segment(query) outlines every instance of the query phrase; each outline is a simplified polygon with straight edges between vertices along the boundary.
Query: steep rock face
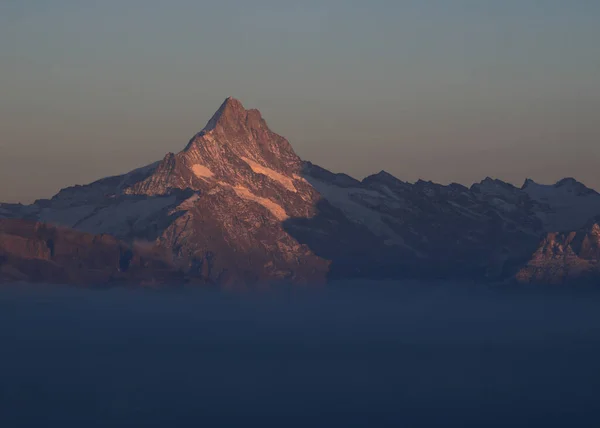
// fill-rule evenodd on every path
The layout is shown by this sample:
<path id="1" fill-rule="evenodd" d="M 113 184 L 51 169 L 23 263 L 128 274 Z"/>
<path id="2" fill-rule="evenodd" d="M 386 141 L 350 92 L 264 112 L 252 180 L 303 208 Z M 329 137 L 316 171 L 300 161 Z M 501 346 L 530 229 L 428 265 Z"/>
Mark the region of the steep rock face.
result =
<path id="1" fill-rule="evenodd" d="M 210 120 L 204 129 L 193 138 L 181 153 L 168 154 L 149 177 L 125 189 L 126 194 L 154 197 L 168 195 L 175 189 L 192 189 L 195 194 L 173 210 L 184 213 L 164 229 L 159 239 L 162 245 L 173 249 L 175 257 L 184 265 L 203 270 L 215 281 L 231 280 L 250 281 L 283 279 L 298 282 L 318 282 L 325 279 L 329 262 L 317 256 L 284 230 L 282 223 L 291 218 L 307 218 L 316 215 L 315 207 L 321 196 L 301 176 L 302 162 L 285 139 L 269 130 L 258 110 L 246 110 L 238 100 L 228 98 Z"/>
<path id="2" fill-rule="evenodd" d="M 109 235 L 93 235 L 65 228 L 19 219 L 1 219 L 0 224 L 0 280 L 24 280 L 34 282 L 54 282 L 80 284 L 136 283 L 141 284 L 181 283 L 184 279 L 182 273 L 177 271 L 170 261 L 170 255 L 164 249 L 157 246 L 137 243 L 127 244 Z"/>
<path id="3" fill-rule="evenodd" d="M 174 264 L 185 273 L 208 282 L 245 282 L 287 280 L 302 283 L 322 282 L 328 273 L 329 262 L 316 255 L 284 230 L 283 223 L 289 218 L 305 218 L 313 216 L 320 196 L 301 176 L 302 162 L 285 139 L 271 131 L 257 110 L 246 110 L 239 101 L 228 97 L 202 131 L 195 135 L 181 152 L 167 154 L 163 160 L 120 176 L 106 178 L 87 185 L 64 189 L 50 200 L 41 200 L 30 206 L 0 206 L 0 216 L 25 218 L 73 228 L 85 232 L 110 234 L 123 241 L 145 240 L 161 246 L 172 254 Z"/>
<path id="4" fill-rule="evenodd" d="M 578 231 L 567 233 L 549 233 L 543 240 L 529 262 L 517 273 L 517 278 L 520 282 L 533 283 L 545 283 L 560 284 L 572 282 L 590 281 L 596 283 L 600 282 L 600 218 L 596 218 L 586 227 Z"/>
<path id="5" fill-rule="evenodd" d="M 280 220 L 292 217 L 310 216 L 314 214 L 314 206 L 319 197 L 318 193 L 301 177 L 302 162 L 285 139 L 269 130 L 266 123 L 257 110 L 245 110 L 238 100 L 228 98 L 210 120 L 204 129 L 191 140 L 183 151 L 177 154 L 169 153 L 148 178 L 125 189 L 126 194 L 155 196 L 167 194 L 173 189 L 190 189 L 206 192 L 217 189 L 232 189 L 238 197 L 263 206 Z"/>

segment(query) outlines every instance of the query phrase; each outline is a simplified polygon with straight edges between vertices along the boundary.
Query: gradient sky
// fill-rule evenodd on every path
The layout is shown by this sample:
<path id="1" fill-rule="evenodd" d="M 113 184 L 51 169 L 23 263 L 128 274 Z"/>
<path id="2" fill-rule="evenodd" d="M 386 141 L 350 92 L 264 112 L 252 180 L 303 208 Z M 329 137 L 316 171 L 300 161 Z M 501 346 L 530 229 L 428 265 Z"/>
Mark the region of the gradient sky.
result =
<path id="1" fill-rule="evenodd" d="M 182 149 L 193 134 L 201 129 L 226 96 L 238 97 L 246 106 L 259 108 L 273 130 L 287 137 L 300 156 L 337 172 L 346 172 L 359 178 L 384 169 L 404 180 L 428 179 L 442 183 L 459 182 L 467 185 L 491 175 L 520 185 L 527 176 L 544 183 L 571 175 L 600 191 L 600 1 L 596 0 L 408 0 L 233 1 L 160 0 L 0 0 L 0 201 L 26 201 L 50 196 L 63 187 L 127 171 Z"/>

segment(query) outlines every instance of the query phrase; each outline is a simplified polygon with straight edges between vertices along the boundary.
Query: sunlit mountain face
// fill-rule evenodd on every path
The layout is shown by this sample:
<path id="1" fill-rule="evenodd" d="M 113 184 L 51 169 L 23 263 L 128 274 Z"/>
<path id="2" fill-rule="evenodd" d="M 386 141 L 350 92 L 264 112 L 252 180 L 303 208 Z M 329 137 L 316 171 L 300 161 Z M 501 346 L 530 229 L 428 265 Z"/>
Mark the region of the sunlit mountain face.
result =
<path id="1" fill-rule="evenodd" d="M 299 158 L 285 138 L 272 132 L 258 110 L 246 110 L 238 99 L 227 98 L 202 130 L 177 153 L 168 153 L 162 160 L 122 175 L 102 179 L 87 185 L 65 188 L 49 200 L 38 200 L 33 205 L 0 204 L 0 279 L 101 285 L 186 283 L 216 285 L 276 283 L 320 284 L 337 279 L 447 279 L 486 282 L 510 281 L 545 283 L 594 282 L 599 278 L 598 237 L 600 194 L 569 177 L 553 185 L 540 185 L 528 179 L 521 189 L 490 177 L 468 188 L 459 184 L 441 185 L 429 181 L 403 182 L 383 170 L 360 181 L 345 174 L 336 174 Z"/>

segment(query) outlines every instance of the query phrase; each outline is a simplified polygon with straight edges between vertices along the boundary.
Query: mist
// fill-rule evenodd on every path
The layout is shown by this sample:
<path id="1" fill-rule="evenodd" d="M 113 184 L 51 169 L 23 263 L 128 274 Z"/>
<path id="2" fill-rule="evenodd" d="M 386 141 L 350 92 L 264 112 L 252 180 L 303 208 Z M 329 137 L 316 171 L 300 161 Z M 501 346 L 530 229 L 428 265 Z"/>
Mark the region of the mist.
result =
<path id="1" fill-rule="evenodd" d="M 338 282 L 323 288 L 283 288 L 275 290 L 234 292 L 206 289 L 143 290 L 122 288 L 103 290 L 67 287 L 12 284 L 0 287 L 0 427 L 31 426 L 91 427 L 122 426 L 378 426 L 499 426 L 598 426 L 600 405 L 598 401 L 600 346 L 600 292 L 554 288 L 513 288 L 443 283 Z"/>

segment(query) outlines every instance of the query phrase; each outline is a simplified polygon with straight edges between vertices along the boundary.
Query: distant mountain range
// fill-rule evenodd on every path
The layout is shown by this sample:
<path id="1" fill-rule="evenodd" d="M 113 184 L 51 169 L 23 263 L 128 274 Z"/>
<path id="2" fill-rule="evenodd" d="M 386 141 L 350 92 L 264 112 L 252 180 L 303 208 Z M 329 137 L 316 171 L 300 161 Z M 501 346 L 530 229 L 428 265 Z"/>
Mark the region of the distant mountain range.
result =
<path id="1" fill-rule="evenodd" d="M 528 179 L 521 188 L 490 177 L 468 188 L 459 184 L 441 185 L 424 181 L 406 183 L 383 171 L 359 181 L 345 174 L 336 174 L 299 158 L 286 139 L 272 132 L 258 110 L 246 110 L 238 100 L 228 97 L 200 133 L 196 134 L 179 154 L 169 153 L 160 161 L 120 176 L 108 177 L 87 185 L 65 188 L 49 200 L 39 200 L 31 205 L 0 204 L 0 279 L 87 284 L 192 282 L 202 284 L 248 284 L 280 281 L 309 284 L 347 278 L 406 278 L 565 283 L 572 281 L 594 281 L 600 279 L 600 194 L 569 177 L 553 185 L 540 185 Z"/>

